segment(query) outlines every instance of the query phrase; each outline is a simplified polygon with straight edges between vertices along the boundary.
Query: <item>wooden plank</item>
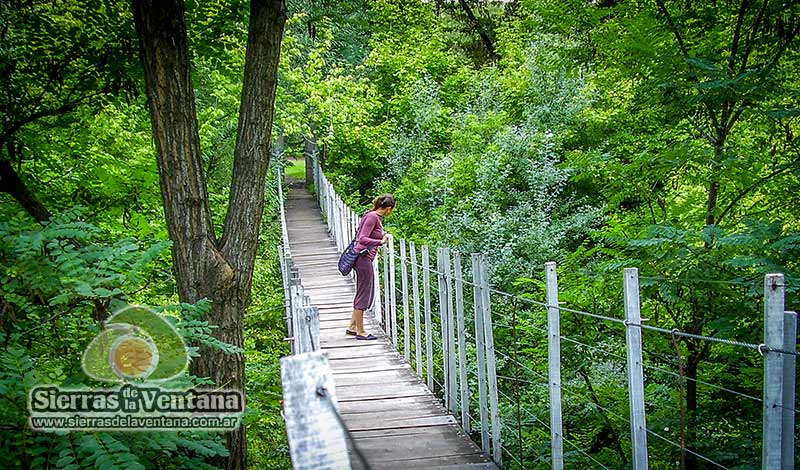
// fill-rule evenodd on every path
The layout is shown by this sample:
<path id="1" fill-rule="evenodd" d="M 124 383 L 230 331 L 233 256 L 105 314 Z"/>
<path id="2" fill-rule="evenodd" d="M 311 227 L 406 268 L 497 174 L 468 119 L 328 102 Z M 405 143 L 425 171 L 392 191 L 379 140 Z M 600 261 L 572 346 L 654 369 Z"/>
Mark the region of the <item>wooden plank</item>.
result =
<path id="1" fill-rule="evenodd" d="M 364 340 L 357 340 L 354 336 L 346 335 L 343 330 L 340 337 L 323 336 L 320 340 L 321 345 L 327 350 L 342 348 L 346 348 L 363 347 Z M 376 332 L 376 335 L 379 334 L 383 336 L 382 334 Z"/>
<path id="2" fill-rule="evenodd" d="M 373 456 L 368 456 L 369 462 L 372 468 L 378 470 L 406 470 L 425 469 L 429 470 L 433 469 L 448 470 L 497 470 L 497 468 L 493 463 L 487 462 L 485 458 L 480 454 L 458 454 L 445 456 L 400 459 L 394 460 L 376 460 Z M 361 463 L 355 456 L 351 454 L 351 463 L 354 470 L 360 470 L 364 468 Z"/>
<path id="3" fill-rule="evenodd" d="M 385 370 L 393 368 L 403 368 L 404 365 L 401 359 L 391 356 L 380 356 L 367 361 L 361 358 L 352 358 L 328 359 L 335 374 L 352 374 L 364 372 L 366 370 Z"/>
<path id="4" fill-rule="evenodd" d="M 373 345 L 348 348 L 337 348 L 325 349 L 328 355 L 329 359 L 333 360 L 342 359 L 348 359 L 361 358 L 368 359 L 376 356 L 377 355 L 390 355 L 394 356 L 398 353 L 386 345 L 376 341 L 371 341 L 368 343 L 378 343 Z"/>
<path id="5" fill-rule="evenodd" d="M 389 409 L 402 410 L 412 410 L 416 409 L 433 411 L 438 410 L 444 413 L 444 409 L 436 398 L 431 395 L 424 396 L 404 397 L 394 397 L 378 400 L 353 401 L 341 404 L 339 408 L 341 413 L 369 413 L 381 411 Z M 334 378 L 336 379 L 335 371 L 334 369 Z"/>
<path id="6" fill-rule="evenodd" d="M 422 384 L 399 383 L 390 383 L 386 384 L 374 384 L 370 387 L 364 387 L 363 384 L 348 386 L 337 387 L 337 395 L 340 403 L 357 400 L 371 400 L 398 397 L 427 396 L 429 393 L 428 389 Z"/>
<path id="7" fill-rule="evenodd" d="M 336 379 L 337 386 L 350 386 L 372 384 L 378 384 L 402 382 L 405 383 L 420 383 L 410 369 L 393 369 L 386 371 L 372 371 L 356 374 L 352 374 L 348 376 L 341 376 Z"/>
<path id="8" fill-rule="evenodd" d="M 474 455 L 478 453 L 478 449 L 461 433 L 456 425 L 413 428 L 361 431 L 353 432 L 354 442 L 368 457 L 372 461 L 396 460 L 401 456 L 412 456 L 416 459 L 430 459 L 438 457 L 465 455 Z"/>
<path id="9" fill-rule="evenodd" d="M 351 432 L 397 429 L 406 429 L 426 426 L 443 426 L 457 424 L 455 418 L 451 415 L 428 416 L 410 417 L 388 418 L 381 413 L 374 413 L 368 416 L 362 416 L 346 418 L 344 420 L 347 427 Z"/>

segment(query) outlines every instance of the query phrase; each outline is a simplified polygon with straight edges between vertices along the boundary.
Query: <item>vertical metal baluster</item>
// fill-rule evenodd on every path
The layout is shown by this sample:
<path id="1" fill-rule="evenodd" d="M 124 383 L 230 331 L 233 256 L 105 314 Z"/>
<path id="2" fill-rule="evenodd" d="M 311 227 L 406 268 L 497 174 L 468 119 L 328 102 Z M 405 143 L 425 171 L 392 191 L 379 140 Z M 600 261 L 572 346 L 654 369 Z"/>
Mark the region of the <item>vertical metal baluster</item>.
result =
<path id="1" fill-rule="evenodd" d="M 430 286 L 430 270 L 429 247 L 423 244 L 422 250 L 423 287 L 424 303 L 425 328 L 426 368 L 426 377 L 429 390 L 434 391 L 434 378 L 432 340 L 432 331 L 431 324 L 432 320 Z"/>
<path id="2" fill-rule="evenodd" d="M 470 433 L 469 408 L 469 385 L 467 380 L 466 347 L 466 334 L 464 316 L 463 279 L 463 274 L 461 260 L 461 255 L 458 251 L 454 251 L 455 292 L 456 318 L 457 327 L 458 349 L 460 402 L 461 420 L 462 427 L 466 433 Z"/>
<path id="3" fill-rule="evenodd" d="M 410 324 L 409 313 L 408 290 L 408 276 L 406 250 L 406 242 L 404 239 L 400 239 L 400 252 L 401 274 L 401 284 L 403 307 L 403 335 L 404 339 L 403 343 L 404 347 L 404 357 L 406 362 L 410 362 Z"/>
<path id="4" fill-rule="evenodd" d="M 478 379 L 479 405 L 481 433 L 481 448 L 484 454 L 489 454 L 490 450 L 489 424 L 489 415 L 487 399 L 486 368 L 484 338 L 483 289 L 482 273 L 480 263 L 480 254 L 475 253 L 471 255 L 472 264 L 474 307 L 474 318 L 475 330 Z"/>
<path id="5" fill-rule="evenodd" d="M 420 345 L 420 333 L 421 328 L 420 315 L 419 285 L 418 274 L 417 259 L 415 245 L 412 241 L 409 243 L 412 280 L 413 305 L 414 317 L 414 347 L 416 363 L 416 370 L 419 377 L 423 377 L 422 360 L 422 351 Z"/>

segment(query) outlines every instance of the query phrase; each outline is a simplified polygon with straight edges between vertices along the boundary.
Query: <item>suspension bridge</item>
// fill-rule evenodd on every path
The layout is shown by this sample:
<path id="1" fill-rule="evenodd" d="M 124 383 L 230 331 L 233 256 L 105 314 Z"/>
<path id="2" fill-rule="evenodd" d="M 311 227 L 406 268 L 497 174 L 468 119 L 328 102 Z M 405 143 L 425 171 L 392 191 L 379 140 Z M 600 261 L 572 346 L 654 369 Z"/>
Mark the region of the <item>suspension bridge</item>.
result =
<path id="1" fill-rule="evenodd" d="M 626 269 L 623 278 L 625 318 L 618 318 L 564 307 L 558 298 L 558 282 L 555 263 L 546 264 L 546 297 L 540 301 L 495 290 L 490 286 L 485 257 L 473 253 L 467 263 L 458 252 L 441 246 L 432 257 L 429 247 L 392 239 L 375 261 L 375 303 L 365 314 L 366 329 L 379 337 L 378 341 L 363 341 L 344 334 L 349 325 L 354 293 L 353 279 L 339 275 L 335 262 L 355 234 L 360 217 L 344 203 L 322 171 L 314 151 L 306 154 L 312 189 L 295 179 L 284 192 L 282 173 L 278 173 L 283 243 L 280 250 L 286 302 L 287 331 L 294 355 L 282 360 L 286 420 L 294 469 L 491 468 L 648 468 L 649 452 L 665 449 L 683 460 L 689 457 L 710 468 L 732 468 L 715 454 L 710 455 L 682 442 L 676 434 L 647 425 L 647 412 L 653 408 L 644 391 L 645 375 L 685 376 L 644 361 L 643 332 L 689 338 L 735 348 L 763 358 L 764 388 L 761 397 L 693 378 L 698 386 L 736 398 L 750 400 L 763 408 L 761 455 L 753 455 L 753 466 L 767 470 L 795 468 L 796 313 L 785 311 L 783 275 L 772 274 L 765 277 L 765 342 L 757 344 L 686 333 L 649 325 L 641 318 L 637 269 Z M 561 379 L 561 341 L 589 354 L 598 353 L 624 365 L 627 385 L 627 414 Z M 629 428 L 628 444 L 615 450 L 620 465 L 611 467 L 599 461 L 595 450 L 580 446 L 564 431 L 563 400 L 579 400 Z M 516 353 L 495 348 L 495 330 L 511 335 L 516 343 L 518 309 L 538 309 L 546 319 L 541 325 L 527 324 L 547 339 L 546 364 L 542 367 L 519 360 Z M 578 315 L 619 328 L 625 351 L 620 355 L 599 344 L 587 344 L 560 333 L 561 315 Z M 524 395 L 528 402 L 538 391 L 545 402 L 545 414 L 520 406 Z M 511 313 L 511 324 L 498 322 L 491 312 L 503 306 Z M 522 434 L 533 427 L 544 445 L 531 445 Z M 499 362 L 515 376 L 498 375 Z"/>

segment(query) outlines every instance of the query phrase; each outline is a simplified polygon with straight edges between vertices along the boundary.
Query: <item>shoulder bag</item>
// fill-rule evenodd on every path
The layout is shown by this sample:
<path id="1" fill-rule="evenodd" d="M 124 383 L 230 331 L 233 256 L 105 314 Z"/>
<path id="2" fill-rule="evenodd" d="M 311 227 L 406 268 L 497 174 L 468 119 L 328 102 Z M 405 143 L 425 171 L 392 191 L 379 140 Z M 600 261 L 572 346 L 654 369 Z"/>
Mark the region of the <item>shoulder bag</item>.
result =
<path id="1" fill-rule="evenodd" d="M 361 218 L 355 237 L 342 253 L 338 261 L 338 270 L 343 276 L 347 276 L 352 270 L 359 256 L 361 256 L 369 251 L 369 249 L 365 249 L 360 251 L 356 251 L 355 248 L 359 234 L 366 215 Z"/>

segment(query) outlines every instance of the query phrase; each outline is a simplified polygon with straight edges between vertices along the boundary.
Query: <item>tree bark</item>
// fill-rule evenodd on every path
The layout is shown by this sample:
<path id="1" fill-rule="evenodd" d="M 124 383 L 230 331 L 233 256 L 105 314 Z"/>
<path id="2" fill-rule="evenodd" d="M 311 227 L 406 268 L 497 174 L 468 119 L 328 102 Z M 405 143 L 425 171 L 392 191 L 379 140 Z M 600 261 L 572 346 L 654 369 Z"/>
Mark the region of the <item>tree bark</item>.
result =
<path id="1" fill-rule="evenodd" d="M 690 347 L 685 370 L 686 380 L 686 408 L 687 412 L 686 435 L 686 448 L 691 452 L 686 452 L 685 459 L 685 466 L 686 470 L 695 470 L 699 464 L 693 452 L 696 452 L 695 447 L 695 432 L 696 416 L 698 407 L 697 392 L 697 379 L 699 366 L 703 359 L 702 351 L 691 347 L 691 343 L 688 343 Z"/>
<path id="2" fill-rule="evenodd" d="M 222 240 L 216 239 L 210 211 L 201 158 L 194 92 L 191 81 L 188 44 L 182 0 L 133 0 L 133 10 L 145 73 L 145 81 L 158 159 L 161 188 L 169 234 L 173 242 L 172 250 L 179 295 L 182 302 L 194 303 L 203 298 L 213 301 L 208 322 L 217 326 L 216 336 L 219 340 L 243 348 L 243 317 L 250 300 L 252 277 L 264 204 L 264 187 L 269 161 L 269 150 L 281 39 L 286 18 L 282 0 L 252 0 L 242 97 L 229 205 Z M 245 391 L 244 354 L 228 354 L 201 345 L 200 357 L 192 362 L 192 373 L 212 378 L 220 387 Z M 242 427 L 226 435 L 230 457 L 223 463 L 228 470 L 246 469 L 246 430 Z"/>
<path id="3" fill-rule="evenodd" d="M 35 219 L 40 223 L 44 223 L 50 220 L 51 216 L 50 212 L 34 195 L 19 177 L 10 162 L 4 160 L 0 160 L 0 192 L 4 192 L 9 194 Z"/>
<path id="4" fill-rule="evenodd" d="M 488 34 L 474 14 L 466 0 L 459 0 L 459 4 L 467 17 L 473 29 L 475 29 L 478 33 L 487 50 L 488 55 L 491 60 L 497 60 L 499 57 Z"/>

